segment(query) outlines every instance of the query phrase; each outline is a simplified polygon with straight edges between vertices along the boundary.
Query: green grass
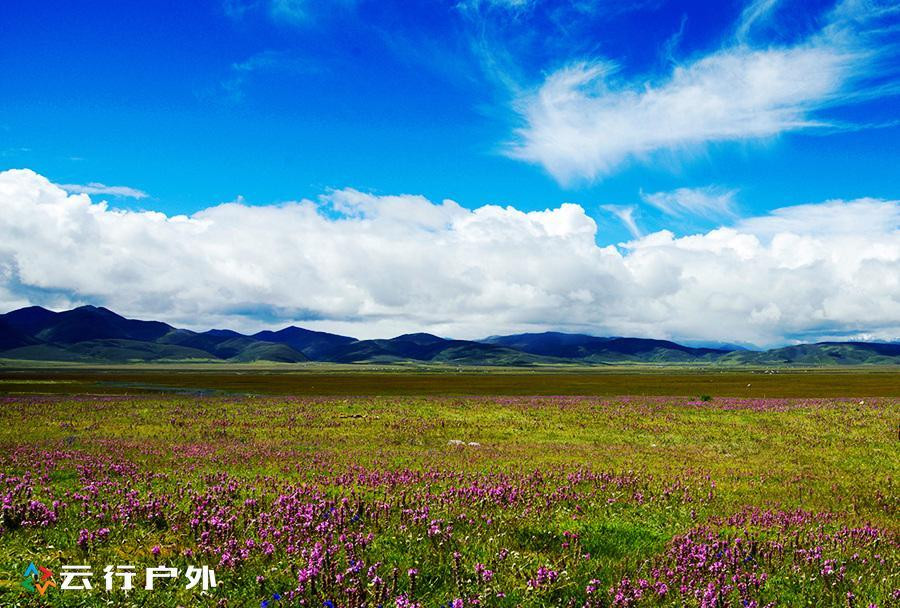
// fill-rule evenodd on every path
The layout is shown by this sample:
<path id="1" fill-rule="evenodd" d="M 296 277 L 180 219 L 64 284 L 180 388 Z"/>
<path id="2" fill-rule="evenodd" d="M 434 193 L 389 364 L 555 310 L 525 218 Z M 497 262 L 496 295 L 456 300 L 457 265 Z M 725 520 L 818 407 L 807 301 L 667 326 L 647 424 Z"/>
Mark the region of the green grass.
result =
<path id="1" fill-rule="evenodd" d="M 765 373 L 766 369 L 742 369 L 669 365 L 635 365 L 588 367 L 570 366 L 548 366 L 536 368 L 479 368 L 475 367 L 390 365 L 339 365 L 315 363 L 285 364 L 148 364 L 93 366 L 66 364 L 21 365 L 18 361 L 0 365 L 0 394 L 56 393 L 126 394 L 181 391 L 186 392 L 202 391 L 284 395 L 437 395 L 629 395 L 741 397 L 747 398 L 801 397 L 900 397 L 900 384 L 897 373 L 892 367 L 781 369 L 776 373 Z"/>
<path id="2" fill-rule="evenodd" d="M 600 579 L 603 594 L 624 577 L 645 577 L 676 536 L 749 507 L 834 514 L 822 531 L 871 524 L 883 530 L 889 544 L 852 550 L 887 556 L 885 564 L 861 566 L 854 592 L 885 607 L 892 589 L 900 587 L 897 542 L 900 401 L 893 397 L 872 398 L 865 392 L 843 399 L 727 399 L 715 390 L 694 390 L 708 382 L 719 388 L 738 381 L 686 374 L 677 377 L 629 374 L 628 387 L 687 386 L 694 397 L 490 397 L 430 396 L 324 397 L 143 395 L 114 397 L 15 395 L 3 398 L 0 425 L 3 475 L 46 474 L 35 486 L 35 499 L 49 500 L 100 482 L 99 498 L 115 505 L 121 491 L 134 490 L 143 501 L 151 495 L 172 497 L 164 526 L 144 519 L 126 525 L 68 507 L 54 526 L 8 529 L 0 535 L 0 606 L 213 605 L 228 597 L 230 606 L 258 606 L 261 600 L 296 586 L 297 555 L 255 556 L 236 567 L 216 567 L 222 586 L 208 599 L 183 591 L 107 595 L 104 591 L 55 593 L 42 603 L 20 590 L 18 576 L 30 560 L 55 566 L 74 563 L 217 563 L 218 555 L 181 556 L 185 548 L 200 552 L 202 545 L 187 524 L 193 504 L 184 489 L 209 490 L 211 473 L 226 473 L 237 493 L 219 499 L 242 525 L 232 534 L 254 537 L 255 516 L 242 505 L 252 497 L 266 510 L 286 487 L 315 487 L 331 500 L 349 499 L 346 513 L 365 512 L 361 525 L 375 537 L 362 553 L 367 564 L 380 563 L 385 580 L 393 568 L 399 568 L 398 593 L 413 588 L 405 570 L 419 568 L 413 596 L 427 606 L 438 606 L 455 597 L 482 598 L 481 605 L 512 606 L 583 605 L 587 580 Z M 790 560 L 767 565 L 772 575 L 759 597 L 786 605 L 845 606 L 846 585 L 832 588 L 810 579 L 812 569 L 794 569 Z M 483 501 L 439 498 L 443 493 L 472 483 L 496 485 L 502 472 L 519 491 L 535 493 L 529 500 L 507 508 Z M 620 383 L 625 375 L 614 373 L 585 378 L 550 375 L 467 375 L 467 381 L 483 377 L 493 382 L 468 388 L 505 390 L 515 380 L 541 380 L 549 393 L 578 388 L 581 382 Z M 78 371 L 74 374 L 27 374 L 35 389 L 73 390 L 71 385 L 46 382 L 92 382 L 110 372 L 119 384 L 145 374 L 161 381 L 162 371 Z M 289 375 L 268 370 L 248 373 L 251 384 L 273 374 L 276 392 L 298 383 L 347 382 L 359 391 L 372 375 Z M 335 481 L 346 471 L 391 472 L 442 471 L 436 480 L 365 485 Z M 238 377 L 211 376 L 206 372 L 170 373 L 165 385 L 244 386 Z M 586 469 L 636 481 L 622 488 L 566 482 L 565 475 Z M 427 534 L 427 523 L 412 523 L 402 511 L 429 504 L 428 518 L 453 522 L 452 535 L 436 537 Z M 858 391 L 881 385 L 878 374 L 831 373 Z M 544 565 L 562 573 L 547 589 L 529 590 L 528 580 Z M 78 548 L 79 529 L 95 530 L 104 526 L 112 529 L 109 541 Z M 135 465 L 136 476 L 100 472 L 110 461 Z M 475 581 L 474 563 L 485 563 L 497 573 L 490 583 Z M 421 386 L 400 372 L 380 376 L 394 379 L 405 390 Z M 435 374 L 421 379 L 445 388 L 456 375 Z M 311 605 L 320 606 L 331 591 L 320 587 Z M 447 445 L 453 439 L 481 444 L 461 447 Z M 797 391 L 781 376 L 781 392 Z M 658 605 L 676 606 L 687 600 L 672 598 Z M 722 539 L 743 532 L 721 528 Z M 678 487 L 673 496 L 663 498 L 663 488 Z M 161 546 L 160 559 L 149 553 L 152 546 Z M 761 527 L 756 535 L 782 534 Z M 460 552 L 461 574 L 451 555 Z M 714 395 L 707 403 L 695 398 L 701 394 Z M 570 532 L 578 541 L 566 548 Z M 638 489 L 648 500 L 633 498 Z"/>

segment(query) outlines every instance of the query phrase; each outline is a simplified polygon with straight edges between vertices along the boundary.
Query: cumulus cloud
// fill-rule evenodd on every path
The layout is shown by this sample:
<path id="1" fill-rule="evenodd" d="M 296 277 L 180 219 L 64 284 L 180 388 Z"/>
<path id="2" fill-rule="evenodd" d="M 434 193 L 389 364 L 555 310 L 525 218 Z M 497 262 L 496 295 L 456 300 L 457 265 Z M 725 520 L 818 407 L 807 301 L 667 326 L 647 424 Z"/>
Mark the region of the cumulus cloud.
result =
<path id="1" fill-rule="evenodd" d="M 697 188 L 679 188 L 675 190 L 666 192 L 647 193 L 641 192 L 642 200 L 670 216 L 701 216 L 711 218 L 735 215 L 735 190 L 729 190 L 714 186 L 708 186 Z"/>
<path id="2" fill-rule="evenodd" d="M 417 195 L 378 196 L 350 189 L 328 192 L 319 199 L 253 207 L 237 202 L 215 205 L 189 216 L 115 209 L 84 194 L 70 194 L 33 171 L 14 170 L 0 173 L 0 303 L 10 309 L 28 302 L 60 307 L 81 303 L 101 304 L 131 316 L 160 319 L 191 327 L 229 326 L 248 329 L 292 323 L 368 336 L 419 330 L 470 338 L 504 331 L 554 329 L 609 334 L 775 343 L 788 338 L 859 332 L 874 337 L 900 337 L 900 202 L 867 199 L 790 207 L 701 234 L 679 237 L 666 231 L 649 234 L 618 247 L 597 245 L 597 223 L 575 203 L 535 212 L 490 205 L 471 210 L 447 200 L 437 204 Z"/>
<path id="3" fill-rule="evenodd" d="M 91 182 L 85 185 L 75 184 L 59 184 L 61 188 L 70 193 L 83 194 L 106 195 L 139 199 L 148 198 L 149 195 L 145 192 L 135 188 L 124 186 L 108 186 L 104 184 L 96 182 Z"/>
<path id="4" fill-rule="evenodd" d="M 841 2 L 829 16 L 822 29 L 795 44 L 754 46 L 746 40 L 753 26 L 771 10 L 775 2 L 764 0 L 750 3 L 729 43 L 710 53 L 679 64 L 665 77 L 623 76 L 622 65 L 604 58 L 577 61 L 550 73 L 538 88 L 521 96 L 517 104 L 523 123 L 506 152 L 513 157 L 541 165 L 562 184 L 579 179 L 593 180 L 604 177 L 630 161 L 647 161 L 660 152 L 678 152 L 710 143 L 756 140 L 789 132 L 830 126 L 820 113 L 822 109 L 861 100 L 869 77 L 876 77 L 885 69 L 878 62 L 870 23 L 871 19 L 897 16 L 876 8 L 880 3 Z"/>

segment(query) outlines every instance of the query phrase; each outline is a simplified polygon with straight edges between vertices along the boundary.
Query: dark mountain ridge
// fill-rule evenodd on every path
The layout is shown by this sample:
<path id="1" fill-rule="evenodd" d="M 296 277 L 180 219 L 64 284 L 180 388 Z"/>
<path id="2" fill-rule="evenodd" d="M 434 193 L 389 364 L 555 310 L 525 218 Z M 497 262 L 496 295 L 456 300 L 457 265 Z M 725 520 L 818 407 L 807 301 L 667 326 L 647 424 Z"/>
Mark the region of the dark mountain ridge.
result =
<path id="1" fill-rule="evenodd" d="M 900 344 L 871 342 L 824 342 L 757 351 L 687 346 L 668 340 L 626 337 L 604 337 L 556 332 L 530 333 L 491 337 L 478 341 L 448 339 L 426 333 L 405 334 L 389 339 L 364 340 L 291 326 L 277 331 L 261 331 L 249 336 L 226 328 L 199 332 L 176 328 L 163 322 L 128 319 L 102 307 L 86 306 L 59 312 L 33 306 L 0 315 L 0 359 L 100 362 L 163 361 L 271 361 L 289 363 L 316 361 L 340 363 L 367 363 L 426 362 L 466 365 L 522 366 L 548 364 L 673 363 L 779 365 L 821 365 L 900 364 Z"/>
<path id="2" fill-rule="evenodd" d="M 254 339 L 286 345 L 303 354 L 311 360 L 326 361 L 331 355 L 342 347 L 357 341 L 356 338 L 309 330 L 292 326 L 276 331 L 262 331 L 252 335 Z"/>
<path id="3" fill-rule="evenodd" d="M 536 355 L 593 360 L 665 359 L 670 360 L 687 360 L 712 356 L 723 355 L 731 351 L 720 349 L 687 347 L 670 341 L 664 340 L 622 337 L 597 337 L 579 334 L 569 334 L 557 332 L 519 334 L 506 336 L 493 336 L 483 341 L 487 343 L 500 345 Z"/>

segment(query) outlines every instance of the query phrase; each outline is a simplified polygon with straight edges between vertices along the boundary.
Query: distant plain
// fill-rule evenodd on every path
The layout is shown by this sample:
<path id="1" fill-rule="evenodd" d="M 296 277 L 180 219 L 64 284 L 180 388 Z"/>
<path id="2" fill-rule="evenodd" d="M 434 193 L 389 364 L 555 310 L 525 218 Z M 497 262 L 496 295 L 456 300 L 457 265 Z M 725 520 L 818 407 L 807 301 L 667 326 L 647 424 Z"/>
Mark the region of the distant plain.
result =
<path id="1" fill-rule="evenodd" d="M 183 392 L 292 395 L 585 395 L 608 396 L 629 395 L 737 397 L 748 398 L 799 397 L 900 397 L 900 374 L 893 366 L 809 368 L 723 368 L 689 365 L 546 366 L 521 368 L 435 365 L 340 365 L 321 363 L 285 364 L 259 363 L 95 365 L 30 363 L 0 360 L 0 394 L 66 393 L 71 394 L 111 394 Z"/>

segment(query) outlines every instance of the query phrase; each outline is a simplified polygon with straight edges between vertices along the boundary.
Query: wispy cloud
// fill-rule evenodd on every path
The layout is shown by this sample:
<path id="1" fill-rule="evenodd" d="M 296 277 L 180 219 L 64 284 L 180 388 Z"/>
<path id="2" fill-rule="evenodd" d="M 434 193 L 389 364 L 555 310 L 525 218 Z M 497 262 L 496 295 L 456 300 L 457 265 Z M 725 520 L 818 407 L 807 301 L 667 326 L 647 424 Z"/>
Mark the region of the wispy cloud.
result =
<path id="1" fill-rule="evenodd" d="M 222 0 L 222 9 L 226 16 L 232 19 L 237 20 L 244 18 L 247 13 L 257 9 L 262 2 L 262 0 Z"/>
<path id="2" fill-rule="evenodd" d="M 232 63 L 228 77 L 221 82 L 222 89 L 232 101 L 239 102 L 244 99 L 247 85 L 254 75 L 263 73 L 298 74 L 311 74 L 320 70 L 312 61 L 295 56 L 288 52 L 268 49 L 254 54 L 239 62 Z"/>
<path id="3" fill-rule="evenodd" d="M 0 157 L 10 157 L 17 156 L 28 153 L 32 151 L 30 147 L 10 147 L 12 148 L 0 149 Z"/>
<path id="4" fill-rule="evenodd" d="M 288 25 L 303 26 L 310 24 L 315 18 L 323 16 L 336 9 L 348 9 L 356 6 L 360 0 L 229 0 L 224 0 L 222 5 L 225 13 L 229 17 L 236 20 L 244 19 L 249 13 L 263 12 L 274 21 Z"/>
<path id="5" fill-rule="evenodd" d="M 878 20 L 897 16 L 886 8 L 874 9 L 878 2 L 864 4 L 847 0 L 827 15 L 825 25 L 805 39 L 789 46 L 752 45 L 745 41 L 753 26 L 773 8 L 774 2 L 759 1 L 749 4 L 737 29 L 736 37 L 714 52 L 683 62 L 663 77 L 641 76 L 623 77 L 622 65 L 606 59 L 582 60 L 552 72 L 538 88 L 520 97 L 516 106 L 524 123 L 507 149 L 509 156 L 541 165 L 563 184 L 579 179 L 594 180 L 610 174 L 629 161 L 647 161 L 660 151 L 674 152 L 713 142 L 741 141 L 772 137 L 787 132 L 828 127 L 830 121 L 819 113 L 822 109 L 859 102 L 872 96 L 896 93 L 896 84 L 873 84 L 873 80 L 897 70 L 884 65 L 884 54 L 897 53 L 889 47 L 878 49 L 876 28 L 886 28 Z"/>
<path id="6" fill-rule="evenodd" d="M 140 199 L 148 198 L 150 196 L 145 192 L 138 189 L 126 186 L 110 186 L 97 182 L 92 182 L 83 185 L 75 184 L 59 184 L 59 187 L 70 193 L 80 194 L 103 195 Z"/>
<path id="7" fill-rule="evenodd" d="M 680 188 L 671 191 L 650 193 L 641 192 L 641 199 L 652 206 L 671 216 L 700 216 L 710 218 L 735 217 L 735 200 L 736 190 L 730 190 L 715 186 L 707 186 L 696 188 Z"/>
<path id="8" fill-rule="evenodd" d="M 742 12 L 735 35 L 736 39 L 740 42 L 745 42 L 754 26 L 771 14 L 773 10 L 780 0 L 755 0 L 749 2 Z"/>
<path id="9" fill-rule="evenodd" d="M 516 12 L 520 12 L 532 9 L 535 5 L 537 0 L 463 0 L 456 5 L 462 9 L 472 11 L 478 11 L 486 9 L 501 9 Z"/>
<path id="10" fill-rule="evenodd" d="M 296 23 L 299 22 L 305 22 L 309 17 L 309 2 L 306 0 L 271 0 L 270 5 L 270 10 L 273 18 Z"/>
<path id="11" fill-rule="evenodd" d="M 628 230 L 631 235 L 636 238 L 640 237 L 644 234 L 639 227 L 634 216 L 636 209 L 634 206 L 617 205 L 606 204 L 608 205 L 601 205 L 602 209 L 614 215 Z"/>

